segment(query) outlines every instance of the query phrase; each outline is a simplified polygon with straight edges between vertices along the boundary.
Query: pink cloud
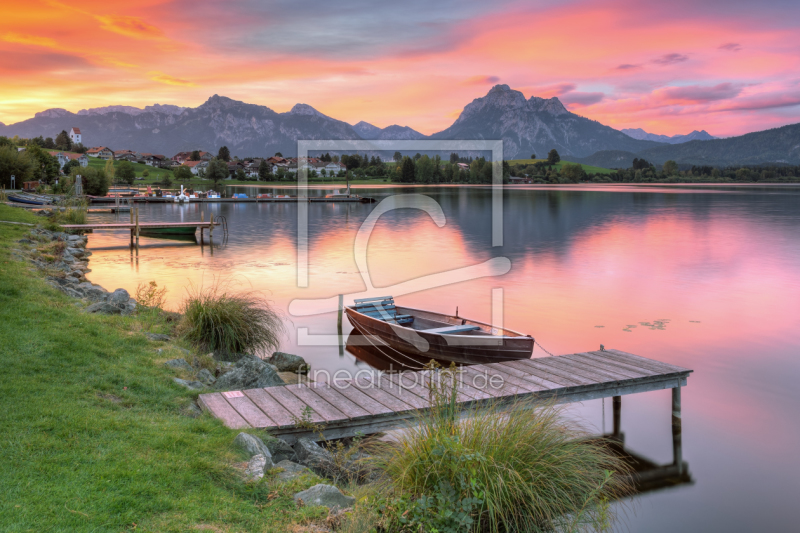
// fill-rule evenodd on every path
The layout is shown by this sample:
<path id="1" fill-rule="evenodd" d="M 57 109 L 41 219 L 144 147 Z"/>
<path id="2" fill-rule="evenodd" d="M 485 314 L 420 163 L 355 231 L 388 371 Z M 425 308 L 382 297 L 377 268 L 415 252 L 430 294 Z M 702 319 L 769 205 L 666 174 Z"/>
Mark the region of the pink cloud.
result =
<path id="1" fill-rule="evenodd" d="M 738 96 L 741 92 L 741 87 L 730 83 L 723 83 L 713 86 L 702 86 L 698 85 L 674 87 L 668 87 L 655 91 L 653 95 L 656 101 L 660 101 L 664 104 L 694 104 L 729 99 Z"/>
<path id="2" fill-rule="evenodd" d="M 477 75 L 479 76 L 474 76 L 467 79 L 462 82 L 463 85 L 480 85 L 495 84 L 501 80 L 498 76 L 487 76 Z"/>
<path id="3" fill-rule="evenodd" d="M 652 60 L 651 62 L 660 65 L 670 65 L 678 63 L 687 61 L 689 59 L 688 56 L 676 53 L 669 53 Z"/>

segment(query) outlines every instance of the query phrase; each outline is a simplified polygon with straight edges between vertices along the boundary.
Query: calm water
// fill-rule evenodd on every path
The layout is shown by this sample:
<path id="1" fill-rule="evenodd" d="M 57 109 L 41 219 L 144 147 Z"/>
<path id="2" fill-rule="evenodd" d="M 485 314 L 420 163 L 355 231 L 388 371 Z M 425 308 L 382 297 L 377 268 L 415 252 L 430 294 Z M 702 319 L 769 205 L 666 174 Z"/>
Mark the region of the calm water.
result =
<path id="1" fill-rule="evenodd" d="M 503 288 L 505 327 L 531 334 L 553 354 L 597 349 L 600 344 L 694 369 L 683 395 L 684 456 L 694 483 L 637 496 L 625 522 L 630 531 L 675 532 L 798 531 L 795 508 L 800 488 L 800 236 L 800 188 L 629 188 L 587 187 L 556 191 L 531 188 L 506 191 L 504 203 L 504 246 L 492 247 L 490 190 L 477 188 L 360 189 L 356 192 L 380 198 L 399 192 L 424 193 L 439 202 L 448 222 L 441 229 L 423 211 L 404 209 L 383 214 L 370 237 L 367 257 L 373 286 L 386 287 L 424 276 L 478 264 L 498 256 L 511 261 L 511 272 L 397 296 L 401 304 L 463 315 L 483 321 L 492 321 L 492 289 Z M 244 290 L 261 291 L 286 313 L 290 334 L 281 349 L 303 355 L 316 369 L 350 369 L 364 367 L 347 352 L 340 356 L 338 346 L 308 346 L 336 332 L 336 313 L 289 317 L 288 306 L 293 299 L 329 298 L 365 290 L 354 256 L 354 236 L 375 204 L 309 204 L 309 287 L 298 289 L 296 263 L 297 204 L 142 205 L 140 220 L 199 220 L 201 209 L 226 216 L 231 231 L 225 242 L 217 234 L 213 247 L 143 238 L 138 257 L 127 248 L 128 235 L 98 232 L 90 236 L 92 281 L 111 289 L 122 286 L 133 293 L 139 283 L 155 280 L 169 289 L 170 306 L 177 308 L 187 288 L 222 279 Z M 670 392 L 662 391 L 623 397 L 622 427 L 628 448 L 659 463 L 671 462 Z M 571 406 L 568 412 L 599 432 L 603 429 L 602 401 Z M 611 401 L 605 402 L 605 430 L 611 430 Z M 641 325 L 664 319 L 663 330 Z M 307 338 L 298 340 L 297 330 L 303 328 Z M 113 215 L 92 215 L 111 221 Z M 537 346 L 533 356 L 544 356 Z"/>

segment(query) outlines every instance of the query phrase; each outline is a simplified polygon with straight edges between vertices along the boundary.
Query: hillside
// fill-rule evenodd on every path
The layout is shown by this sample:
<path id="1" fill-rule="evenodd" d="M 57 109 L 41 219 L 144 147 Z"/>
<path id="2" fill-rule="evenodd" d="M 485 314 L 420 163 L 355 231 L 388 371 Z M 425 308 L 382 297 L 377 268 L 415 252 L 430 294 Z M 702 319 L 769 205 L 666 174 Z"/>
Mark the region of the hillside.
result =
<path id="1" fill-rule="evenodd" d="M 648 140 L 671 144 L 676 144 L 688 142 L 694 140 L 708 140 L 717 139 L 703 130 L 699 131 L 695 130 L 688 134 L 684 135 L 675 135 L 671 136 L 649 133 L 640 128 L 631 129 L 629 128 L 620 130 L 625 134 L 635 139 L 644 140 Z"/>
<path id="2" fill-rule="evenodd" d="M 561 161 L 553 166 L 556 170 L 560 171 L 561 167 L 564 163 L 570 163 L 575 162 L 580 163 L 583 169 L 586 173 L 597 174 L 608 174 L 613 172 L 611 169 L 585 164 L 578 161 Z M 509 160 L 508 163 L 512 165 L 530 165 L 542 161 L 546 161 L 546 159 L 518 159 L 514 160 Z"/>

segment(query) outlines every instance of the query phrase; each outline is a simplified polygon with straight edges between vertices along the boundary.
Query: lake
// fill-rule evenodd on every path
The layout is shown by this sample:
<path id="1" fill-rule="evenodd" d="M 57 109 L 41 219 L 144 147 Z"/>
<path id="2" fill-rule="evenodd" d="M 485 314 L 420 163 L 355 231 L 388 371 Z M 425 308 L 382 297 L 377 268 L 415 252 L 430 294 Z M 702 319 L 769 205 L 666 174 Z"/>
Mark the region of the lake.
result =
<path id="1" fill-rule="evenodd" d="M 440 228 L 425 211 L 398 208 L 381 216 L 372 232 L 366 254 L 369 276 L 376 289 L 439 273 L 448 283 L 456 278 L 447 272 L 504 257 L 511 262 L 510 272 L 429 288 L 419 281 L 401 285 L 398 303 L 468 317 L 491 322 L 493 289 L 502 289 L 504 326 L 534 336 L 543 347 L 556 354 L 596 350 L 602 345 L 694 369 L 683 392 L 683 451 L 693 482 L 636 496 L 624 521 L 630 531 L 673 532 L 789 531 L 798 529 L 794 508 L 800 489 L 800 236 L 800 187 L 667 187 L 579 186 L 559 189 L 517 185 L 505 192 L 503 203 L 503 246 L 492 246 L 492 191 L 485 187 L 354 188 L 355 193 L 380 199 L 399 193 L 424 194 L 439 204 L 447 222 Z M 221 281 L 238 290 L 259 291 L 284 313 L 289 334 L 280 349 L 304 356 L 316 370 L 352 370 L 366 366 L 336 345 L 336 311 L 312 316 L 291 316 L 287 310 L 293 299 L 326 299 L 362 291 L 366 288 L 354 255 L 354 239 L 363 221 L 378 204 L 308 204 L 308 287 L 297 288 L 297 204 L 240 203 L 191 205 L 140 204 L 140 221 L 200 220 L 200 211 L 226 216 L 230 232 L 225 240 L 217 229 L 212 245 L 142 238 L 138 254 L 130 250 L 126 233 L 97 232 L 89 236 L 91 281 L 111 290 L 122 286 L 134 295 L 137 285 L 154 280 L 168 289 L 169 308 L 177 309 L 188 289 Z M 622 397 L 622 427 L 628 448 L 660 464 L 671 462 L 670 390 Z M 598 433 L 611 430 L 611 402 L 598 400 L 570 406 L 567 413 Z M 113 215 L 92 214 L 91 219 L 113 221 Z M 236 187 L 252 196 L 256 188 Z M 537 345 L 533 357 L 547 356 Z"/>

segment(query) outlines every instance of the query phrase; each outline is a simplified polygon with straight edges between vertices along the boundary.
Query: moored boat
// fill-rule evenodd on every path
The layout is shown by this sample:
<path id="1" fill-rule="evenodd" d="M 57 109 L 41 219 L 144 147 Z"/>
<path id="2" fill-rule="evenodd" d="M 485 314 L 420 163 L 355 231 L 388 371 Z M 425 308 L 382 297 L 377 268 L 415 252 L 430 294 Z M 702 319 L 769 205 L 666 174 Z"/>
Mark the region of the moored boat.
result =
<path id="1" fill-rule="evenodd" d="M 53 202 L 51 198 L 45 197 L 37 195 L 26 193 L 9 193 L 7 196 L 9 200 L 13 202 L 26 204 L 33 205 L 47 205 Z"/>
<path id="2" fill-rule="evenodd" d="M 392 296 L 378 298 L 356 299 L 353 306 L 347 306 L 344 311 L 354 328 L 360 335 L 377 337 L 382 344 L 376 343 L 376 349 L 391 350 L 448 364 L 452 362 L 459 364 L 481 364 L 530 358 L 533 350 L 534 340 L 531 336 L 507 329 L 494 327 L 490 324 L 468 319 L 455 315 L 450 315 L 412 308 L 396 306 Z"/>

